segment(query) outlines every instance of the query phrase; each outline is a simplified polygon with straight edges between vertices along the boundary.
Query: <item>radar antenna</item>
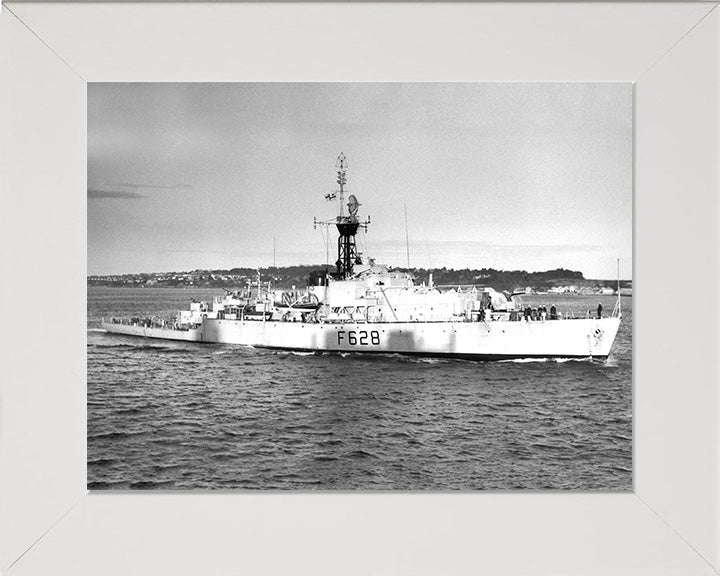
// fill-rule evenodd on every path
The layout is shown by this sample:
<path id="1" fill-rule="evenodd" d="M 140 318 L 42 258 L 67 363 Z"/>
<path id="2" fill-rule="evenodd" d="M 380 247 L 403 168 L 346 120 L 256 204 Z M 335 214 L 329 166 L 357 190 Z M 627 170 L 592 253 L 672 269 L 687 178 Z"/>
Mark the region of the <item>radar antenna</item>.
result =
<path id="1" fill-rule="evenodd" d="M 348 198 L 346 216 L 345 209 L 346 205 L 344 197 L 347 183 L 347 168 L 348 164 L 345 155 L 341 152 L 336 162 L 337 174 L 336 182 L 340 188 L 332 193 L 325 195 L 326 200 L 331 201 L 337 199 L 339 204 L 338 216 L 334 220 L 326 221 L 320 221 L 315 217 L 314 222 L 314 229 L 319 225 L 327 226 L 334 224 L 339 232 L 338 243 L 338 259 L 336 263 L 336 269 L 335 277 L 339 279 L 346 279 L 353 275 L 354 264 L 362 264 L 362 257 L 357 251 L 355 240 L 355 236 L 359 228 L 366 230 L 370 222 L 369 216 L 365 222 L 358 221 L 358 210 L 361 205 L 353 193 Z"/>

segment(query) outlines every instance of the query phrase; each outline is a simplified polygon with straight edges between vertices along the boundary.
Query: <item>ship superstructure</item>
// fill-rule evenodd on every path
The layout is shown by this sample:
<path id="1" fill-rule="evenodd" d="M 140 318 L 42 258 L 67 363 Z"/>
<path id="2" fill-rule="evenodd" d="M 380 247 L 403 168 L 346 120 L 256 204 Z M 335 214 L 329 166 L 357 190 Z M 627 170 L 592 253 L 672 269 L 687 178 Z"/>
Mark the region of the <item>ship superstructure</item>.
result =
<path id="1" fill-rule="evenodd" d="M 436 287 L 430 275 L 426 283 L 417 284 L 410 273 L 392 269 L 364 256 L 358 251 L 355 237 L 360 229 L 367 230 L 371 219 L 360 221 L 358 214 L 361 205 L 353 193 L 345 200 L 347 180 L 347 160 L 342 153 L 337 162 L 337 191 L 326 195 L 326 199 L 338 201 L 338 215 L 332 220 L 314 220 L 314 227 L 323 226 L 328 244 L 331 227 L 338 232 L 336 269 L 313 272 L 303 290 L 274 290 L 270 282 L 262 282 L 259 272 L 256 282 L 236 291 L 230 291 L 210 302 L 191 302 L 190 310 L 180 310 L 174 319 L 113 318 L 102 323 L 104 330 L 113 333 L 164 339 L 238 344 L 259 347 L 316 352 L 367 352 L 494 360 L 520 358 L 605 358 L 609 355 L 621 321 L 620 297 L 610 317 L 576 318 L 521 308 L 514 297 L 487 287 Z"/>

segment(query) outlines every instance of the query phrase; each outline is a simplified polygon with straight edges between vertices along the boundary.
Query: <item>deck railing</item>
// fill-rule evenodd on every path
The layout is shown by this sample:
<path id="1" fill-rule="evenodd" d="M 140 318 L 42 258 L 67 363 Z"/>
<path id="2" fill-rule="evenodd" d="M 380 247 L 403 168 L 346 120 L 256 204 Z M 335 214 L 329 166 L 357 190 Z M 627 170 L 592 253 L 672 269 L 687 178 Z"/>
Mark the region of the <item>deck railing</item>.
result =
<path id="1" fill-rule="evenodd" d="M 158 319 L 153 317 L 147 318 L 125 317 L 111 317 L 107 322 L 111 324 L 115 324 L 132 327 L 140 327 L 158 329 L 187 331 L 195 326 L 184 324 L 178 324 L 176 320 L 169 321 L 164 319 Z M 105 322 L 104 317 L 101 321 Z"/>

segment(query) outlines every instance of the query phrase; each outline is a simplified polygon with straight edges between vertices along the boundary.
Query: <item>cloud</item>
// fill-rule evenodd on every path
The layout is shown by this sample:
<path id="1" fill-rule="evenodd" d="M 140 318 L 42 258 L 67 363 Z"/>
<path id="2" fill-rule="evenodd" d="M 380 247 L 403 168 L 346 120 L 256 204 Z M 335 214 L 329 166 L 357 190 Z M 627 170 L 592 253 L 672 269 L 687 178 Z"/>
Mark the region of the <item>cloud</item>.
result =
<path id="1" fill-rule="evenodd" d="M 137 199 L 144 198 L 145 196 L 136 192 L 117 190 L 94 189 L 88 188 L 87 193 L 88 199 Z"/>
<path id="2" fill-rule="evenodd" d="M 139 183 L 126 183 L 113 184 L 111 189 L 101 188 L 88 188 L 88 199 L 134 199 L 145 198 L 147 194 L 142 194 L 132 190 L 170 190 L 191 189 L 190 185 L 182 183 L 167 185 Z"/>
<path id="3" fill-rule="evenodd" d="M 159 189 L 166 190 L 185 189 L 189 189 L 192 187 L 187 184 L 181 183 L 169 185 L 150 184 L 138 183 L 121 183 L 116 186 L 123 188 L 142 189 Z"/>

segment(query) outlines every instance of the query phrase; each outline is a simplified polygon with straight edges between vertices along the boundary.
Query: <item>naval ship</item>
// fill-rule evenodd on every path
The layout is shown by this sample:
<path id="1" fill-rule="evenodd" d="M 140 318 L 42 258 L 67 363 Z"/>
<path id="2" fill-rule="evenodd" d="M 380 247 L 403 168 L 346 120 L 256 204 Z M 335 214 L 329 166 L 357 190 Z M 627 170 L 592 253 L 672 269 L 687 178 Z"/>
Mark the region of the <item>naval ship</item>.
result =
<path id="1" fill-rule="evenodd" d="M 377 263 L 358 251 L 355 239 L 359 230 L 366 231 L 370 223 L 369 217 L 361 222 L 358 216 L 360 204 L 353 193 L 345 200 L 347 181 L 347 159 L 341 154 L 336 165 L 338 190 L 324 197 L 338 203 L 338 215 L 330 220 L 314 220 L 314 227 L 325 226 L 328 243 L 330 230 L 337 230 L 337 259 L 333 272 L 327 269 L 311 273 L 303 290 L 274 290 L 270 282 L 262 282 L 259 273 L 256 283 L 215 298 L 212 302 L 192 301 L 188 310 L 180 310 L 174 319 L 126 318 L 103 319 L 101 328 L 110 333 L 158 339 L 211 343 L 222 343 L 305 352 L 358 352 L 490 360 L 541 358 L 584 358 L 605 360 L 610 353 L 622 318 L 620 295 L 611 315 L 577 318 L 522 307 L 515 295 L 496 291 L 489 287 L 435 287 L 431 275 L 426 282 L 417 284 L 412 274 Z"/>

